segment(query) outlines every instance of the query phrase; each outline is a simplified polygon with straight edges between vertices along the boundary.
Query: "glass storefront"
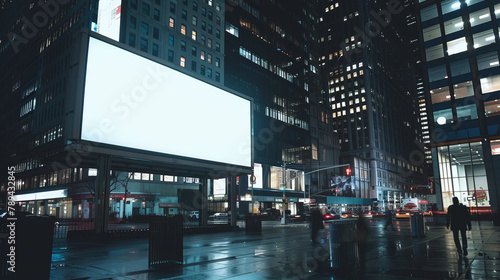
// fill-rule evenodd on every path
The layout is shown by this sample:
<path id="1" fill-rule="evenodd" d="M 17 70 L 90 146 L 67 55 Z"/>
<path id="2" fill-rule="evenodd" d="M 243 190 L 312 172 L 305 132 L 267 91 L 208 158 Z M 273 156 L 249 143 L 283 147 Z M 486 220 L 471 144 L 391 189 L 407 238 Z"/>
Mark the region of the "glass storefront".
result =
<path id="1" fill-rule="evenodd" d="M 458 197 L 460 202 L 470 207 L 490 207 L 489 194 L 481 142 L 468 143 L 446 146 L 437 148 L 438 153 L 439 171 L 443 202 L 445 208 L 452 204 L 452 199 L 454 196 Z"/>

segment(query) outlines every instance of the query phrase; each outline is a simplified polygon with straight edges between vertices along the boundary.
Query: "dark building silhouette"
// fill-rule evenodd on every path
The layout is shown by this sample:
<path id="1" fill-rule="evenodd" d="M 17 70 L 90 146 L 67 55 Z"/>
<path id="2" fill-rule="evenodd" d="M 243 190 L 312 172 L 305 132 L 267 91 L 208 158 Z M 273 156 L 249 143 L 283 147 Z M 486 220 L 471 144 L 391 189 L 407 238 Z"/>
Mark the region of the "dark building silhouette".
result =
<path id="1" fill-rule="evenodd" d="M 334 132 L 338 134 L 341 147 L 341 157 L 354 163 L 354 176 L 360 187 L 362 196 L 376 199 L 380 207 L 400 208 L 401 199 L 415 196 L 414 187 L 426 185 L 423 162 L 423 152 L 418 114 L 417 80 L 411 48 L 411 38 L 407 32 L 412 10 L 401 1 L 320 1 L 321 11 L 320 26 L 322 53 L 320 57 L 320 69 L 328 84 L 329 102 L 333 111 Z M 418 160 L 413 157 L 416 152 L 422 155 Z M 362 162 L 362 158 L 368 163 L 356 165 L 356 161 Z"/>

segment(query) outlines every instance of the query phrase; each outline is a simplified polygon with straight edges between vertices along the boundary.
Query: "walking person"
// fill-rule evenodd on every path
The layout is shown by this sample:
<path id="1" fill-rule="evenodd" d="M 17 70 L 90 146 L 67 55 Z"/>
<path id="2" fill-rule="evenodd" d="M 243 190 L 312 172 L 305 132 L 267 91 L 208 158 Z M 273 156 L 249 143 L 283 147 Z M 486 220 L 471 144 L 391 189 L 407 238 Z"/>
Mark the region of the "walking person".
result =
<path id="1" fill-rule="evenodd" d="M 322 229 L 324 229 L 323 218 L 323 217 L 319 209 L 315 208 L 311 213 L 311 230 L 312 228 L 311 235 L 311 239 L 313 244 L 318 244 L 318 232 Z"/>
<path id="2" fill-rule="evenodd" d="M 385 217 L 386 221 L 384 228 L 385 231 L 389 225 L 390 225 L 393 231 L 395 231 L 394 225 L 393 222 L 393 214 L 392 212 L 388 207 L 385 213 Z"/>
<path id="3" fill-rule="evenodd" d="M 451 223 L 451 229 L 453 232 L 454 240 L 459 256 L 468 256 L 466 230 L 471 230 L 471 224 L 470 213 L 467 207 L 459 202 L 458 197 L 453 197 L 453 204 L 448 207 L 447 217 L 446 222 L 446 228 L 449 229 L 450 227 L 450 221 Z M 462 239 L 462 246 L 461 246 L 459 238 L 459 231 Z"/>

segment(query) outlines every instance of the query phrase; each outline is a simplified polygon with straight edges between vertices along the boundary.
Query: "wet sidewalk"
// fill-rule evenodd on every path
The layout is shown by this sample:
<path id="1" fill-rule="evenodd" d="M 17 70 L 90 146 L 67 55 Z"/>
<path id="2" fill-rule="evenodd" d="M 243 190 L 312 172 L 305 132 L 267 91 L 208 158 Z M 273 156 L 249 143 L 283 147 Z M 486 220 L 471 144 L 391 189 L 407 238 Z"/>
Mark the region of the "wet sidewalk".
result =
<path id="1" fill-rule="evenodd" d="M 491 222 L 473 222 L 473 230 L 468 232 L 469 256 L 458 258 L 453 240 L 453 234 L 443 226 L 427 225 L 425 238 L 412 238 L 409 220 L 399 220 L 395 222 L 396 231 L 383 231 L 384 219 L 369 220 L 369 245 L 366 256 L 366 273 L 361 275 L 359 269 L 352 269 L 342 275 L 329 269 L 329 251 L 328 244 L 313 245 L 310 241 L 310 229 L 308 224 L 297 224 L 281 225 L 271 222 L 263 224 L 262 235 L 248 235 L 243 231 L 221 233 L 190 235 L 184 236 L 184 265 L 170 270 L 148 269 L 148 238 L 113 241 L 109 243 L 75 243 L 59 242 L 54 244 L 52 262 L 51 279 L 87 280 L 114 280 L 201 279 L 205 280 L 216 279 L 396 279 L 500 279 L 500 228 L 493 226 Z"/>

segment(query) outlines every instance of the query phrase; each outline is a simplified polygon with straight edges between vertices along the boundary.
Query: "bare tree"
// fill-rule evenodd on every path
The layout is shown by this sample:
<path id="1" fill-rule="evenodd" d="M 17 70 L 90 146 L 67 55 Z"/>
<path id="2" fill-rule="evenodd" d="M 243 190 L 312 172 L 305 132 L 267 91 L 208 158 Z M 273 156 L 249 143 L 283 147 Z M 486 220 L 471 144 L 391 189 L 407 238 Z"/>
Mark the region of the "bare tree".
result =
<path id="1" fill-rule="evenodd" d="M 127 192 L 127 187 L 132 175 L 127 173 L 128 172 L 123 172 L 111 170 L 110 173 L 110 193 L 114 191 L 118 188 L 123 187 Z M 85 189 L 89 192 L 92 197 L 95 197 L 95 192 L 97 184 L 97 177 L 89 177 L 88 180 L 84 181 L 80 187 Z"/>

